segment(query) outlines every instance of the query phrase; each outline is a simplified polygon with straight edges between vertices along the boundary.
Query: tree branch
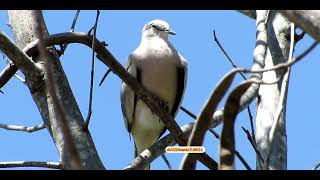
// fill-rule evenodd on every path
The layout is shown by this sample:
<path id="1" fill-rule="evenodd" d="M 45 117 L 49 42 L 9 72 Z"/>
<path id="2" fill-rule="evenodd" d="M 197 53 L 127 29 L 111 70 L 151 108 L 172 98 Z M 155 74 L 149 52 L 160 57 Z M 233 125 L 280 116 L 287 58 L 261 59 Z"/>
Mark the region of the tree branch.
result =
<path id="1" fill-rule="evenodd" d="M 0 128 L 8 130 L 17 131 L 21 131 L 30 133 L 41 130 L 46 128 L 45 124 L 43 124 L 35 126 L 27 127 L 29 126 L 23 126 L 13 125 L 9 125 L 1 123 L 0 124 Z"/>
<path id="2" fill-rule="evenodd" d="M 55 169 L 63 169 L 63 165 L 59 162 L 50 162 L 32 161 L 14 161 L 10 162 L 0 162 L 0 168 L 4 168 L 21 167 L 39 167 Z"/>
<path id="3" fill-rule="evenodd" d="M 319 23 L 320 15 L 320 11 L 318 10 L 280 10 L 279 12 L 283 14 L 286 17 L 292 22 L 294 23 L 305 31 L 316 40 L 319 41 L 320 41 L 320 21 Z"/>
<path id="4" fill-rule="evenodd" d="M 274 120 L 273 120 L 271 128 L 269 134 L 269 140 L 268 152 L 266 160 L 265 168 L 268 168 L 269 166 L 271 155 L 275 138 L 275 134 L 278 127 L 278 124 L 286 102 L 286 99 L 285 101 L 287 94 L 291 67 L 288 67 L 283 79 L 281 87 L 280 98 L 279 96 L 278 106 L 274 116 Z M 292 62 L 293 53 L 294 45 L 295 28 L 293 23 L 291 23 L 290 26 L 291 34 L 290 32 L 291 37 L 290 44 L 289 55 L 288 62 Z"/>
<path id="5" fill-rule="evenodd" d="M 16 66 L 27 76 L 29 77 L 28 81 L 31 81 L 36 80 L 39 76 L 41 71 L 39 67 L 37 67 L 36 63 L 30 58 L 14 43 L 0 30 L 0 49 L 14 64 Z M 17 70 L 14 66 L 10 66 L 12 67 L 6 67 L 4 71 L 1 72 L 0 80 L 1 79 L 0 83 L 1 87 L 14 75 Z"/>
<path id="6" fill-rule="evenodd" d="M 236 71 L 232 71 L 226 75 L 213 91 L 209 98 L 208 99 L 198 118 L 189 138 L 188 145 L 189 146 L 202 146 L 204 139 L 205 134 L 208 129 L 209 129 L 210 123 L 209 119 L 210 119 L 219 103 L 222 99 L 231 85 L 236 74 Z M 196 162 L 195 155 L 196 154 L 186 153 L 181 163 L 181 169 L 184 170 L 194 170 L 196 166 Z"/>
<path id="7" fill-rule="evenodd" d="M 91 50 L 92 48 L 92 52 L 91 69 L 90 87 L 89 104 L 87 117 L 86 119 L 84 129 L 87 130 L 88 130 L 88 128 L 92 113 L 92 100 L 93 96 L 94 80 L 94 68 L 95 60 L 94 62 L 95 56 L 95 44 L 96 34 L 98 22 L 99 17 L 100 13 L 100 12 L 98 9 L 97 12 L 95 23 L 93 27 L 92 28 L 93 32 L 92 45 Z"/>
<path id="8" fill-rule="evenodd" d="M 54 79 L 52 69 L 53 69 L 52 60 L 50 57 L 49 53 L 44 45 L 43 41 L 48 35 L 43 24 L 41 23 L 41 19 L 43 19 L 41 10 L 34 10 L 32 14 L 37 23 L 36 28 L 36 33 L 38 36 L 39 41 L 38 46 L 40 57 L 44 62 L 44 72 L 47 79 L 46 85 L 46 89 L 48 92 L 48 94 L 51 98 L 52 104 L 53 106 L 48 108 L 52 108 L 52 118 L 57 120 L 57 127 L 58 133 L 62 135 L 62 139 L 65 145 L 61 155 L 62 162 L 64 166 L 68 169 L 78 170 L 81 169 L 79 154 L 76 149 L 75 144 L 73 140 L 71 135 L 69 126 L 67 124 L 67 119 L 66 114 L 61 104 L 61 99 L 58 98 L 56 90 L 57 88 L 57 83 Z"/>
<path id="9" fill-rule="evenodd" d="M 187 139 L 176 122 L 169 113 L 163 110 L 162 106 L 163 102 L 159 98 L 148 91 L 138 83 L 136 79 L 130 74 L 127 71 L 113 56 L 105 47 L 103 43 L 102 43 L 96 39 L 95 42 L 95 51 L 99 60 L 106 65 L 116 74 L 127 84 L 134 90 L 138 97 L 142 99 L 151 109 L 155 113 L 156 113 L 166 126 L 173 135 L 178 142 L 178 144 L 183 146 L 187 144 Z M 46 41 L 46 46 L 69 43 L 80 43 L 85 45 L 91 48 L 92 44 L 92 36 L 82 33 L 60 33 L 62 34 L 51 35 Z M 216 167 L 216 162 L 204 154 L 200 154 L 199 160 L 207 166 L 212 168 Z"/>

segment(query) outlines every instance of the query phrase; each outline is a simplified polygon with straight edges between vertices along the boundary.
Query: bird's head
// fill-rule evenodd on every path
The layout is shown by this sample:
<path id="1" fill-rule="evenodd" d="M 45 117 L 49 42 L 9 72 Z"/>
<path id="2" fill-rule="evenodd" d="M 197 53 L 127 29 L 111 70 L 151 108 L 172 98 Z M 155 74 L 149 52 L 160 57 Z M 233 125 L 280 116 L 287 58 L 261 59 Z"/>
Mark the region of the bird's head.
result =
<path id="1" fill-rule="evenodd" d="M 170 30 L 169 25 L 168 23 L 162 20 L 153 20 L 149 22 L 143 27 L 142 33 L 144 37 L 156 37 L 156 36 L 164 39 L 168 39 L 168 35 L 170 34 L 173 35 L 177 34 L 174 31 Z"/>

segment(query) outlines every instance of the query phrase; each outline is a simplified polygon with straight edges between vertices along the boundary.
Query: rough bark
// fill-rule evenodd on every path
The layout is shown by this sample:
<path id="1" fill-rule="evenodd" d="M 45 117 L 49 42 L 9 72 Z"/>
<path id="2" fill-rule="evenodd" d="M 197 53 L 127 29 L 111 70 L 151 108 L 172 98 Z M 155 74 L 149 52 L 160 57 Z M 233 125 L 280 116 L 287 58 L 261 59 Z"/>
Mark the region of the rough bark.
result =
<path id="1" fill-rule="evenodd" d="M 315 39 L 315 40 L 320 41 L 320 10 L 281 10 L 280 12 L 292 22 L 296 24 L 296 25 L 300 27 Z"/>
<path id="2" fill-rule="evenodd" d="M 280 94 L 282 81 L 273 85 L 261 85 L 259 89 L 259 94 L 257 104 L 256 127 L 256 135 L 257 147 L 261 154 L 264 160 L 266 160 L 269 145 L 268 140 L 270 131 L 276 110 L 278 106 L 279 94 Z M 290 22 L 279 13 L 273 11 L 269 14 L 267 26 L 268 47 L 265 62 L 265 68 L 270 68 L 280 63 L 285 63 L 288 59 L 290 41 L 289 28 Z M 260 167 L 257 162 L 257 169 L 287 169 L 287 138 L 286 134 L 285 111 L 285 105 L 279 121 L 274 141 L 274 146 L 272 147 L 269 167 Z M 268 82 L 275 81 L 278 77 L 283 75 L 283 72 L 279 71 L 271 71 L 263 73 L 263 80 Z"/>
<path id="3" fill-rule="evenodd" d="M 76 145 L 77 151 L 79 152 L 81 164 L 84 169 L 104 169 L 104 167 L 95 148 L 93 141 L 89 132 L 84 132 L 82 129 L 84 121 L 79 108 L 70 87 L 58 57 L 56 54 L 52 54 L 53 64 L 54 70 L 53 72 L 55 80 L 60 83 L 57 89 L 57 97 L 61 100 L 61 104 L 67 114 L 67 118 L 69 129 L 71 130 L 71 134 Z M 54 118 L 52 106 L 52 100 L 50 96 L 48 96 L 48 92 L 45 87 L 46 80 L 46 76 L 45 74 L 42 82 L 35 85 L 28 83 L 32 80 L 27 75 L 26 78 L 32 97 L 37 106 L 42 117 L 54 141 L 60 155 L 62 154 L 63 146 L 65 146 L 61 134 L 57 133 L 57 119 Z M 35 28 L 37 23 L 42 23 L 45 25 L 44 19 L 40 22 L 36 22 L 32 15 L 31 11 L 21 10 L 16 11 L 8 11 L 9 19 L 9 23 L 13 33 L 15 41 L 20 48 L 22 49 L 39 36 Z M 33 59 L 42 70 L 43 61 L 35 55 Z M 67 162 L 70 157 L 64 156 L 61 163 Z M 69 167 L 65 167 L 66 170 Z"/>

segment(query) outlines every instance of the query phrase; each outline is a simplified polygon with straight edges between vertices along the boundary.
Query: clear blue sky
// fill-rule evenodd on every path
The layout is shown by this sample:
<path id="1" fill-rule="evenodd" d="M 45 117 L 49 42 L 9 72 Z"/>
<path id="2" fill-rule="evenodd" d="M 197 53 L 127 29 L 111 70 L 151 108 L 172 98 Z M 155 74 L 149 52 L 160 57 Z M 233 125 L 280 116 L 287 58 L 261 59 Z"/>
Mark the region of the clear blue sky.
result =
<path id="1" fill-rule="evenodd" d="M 187 59 L 189 66 L 189 77 L 185 96 L 182 105 L 198 115 L 206 100 L 220 79 L 232 68 L 213 40 L 213 30 L 215 30 L 220 41 L 238 66 L 250 68 L 252 63 L 252 56 L 255 43 L 255 21 L 235 11 L 115 11 L 106 10 L 101 11 L 97 35 L 98 39 L 109 44 L 108 48 L 121 64 L 125 64 L 128 54 L 134 50 L 140 42 L 142 26 L 152 19 L 162 19 L 168 22 L 177 35 L 171 36 L 170 40 L 179 52 Z M 288 159 L 288 169 L 311 169 L 316 162 L 320 160 L 320 144 L 317 140 L 320 135 L 320 122 L 317 117 L 320 86 L 317 78 L 320 65 L 319 57 L 320 52 L 318 47 L 307 58 L 295 65 L 292 69 L 289 88 L 287 111 Z M 108 67 L 97 60 L 95 68 L 95 88 L 93 102 L 93 113 L 90 128 L 96 147 L 105 166 L 109 169 L 121 169 L 128 165 L 133 159 L 133 142 L 129 140 L 121 112 L 119 94 L 121 81 L 115 74 L 110 74 L 101 87 L 97 86 Z M 16 132 L 0 129 L 0 161 L 36 160 L 41 161 L 59 161 L 59 156 L 51 138 L 46 130 L 32 133 Z M 0 94 L 0 123 L 31 126 L 41 124 L 42 120 L 28 89 L 17 78 L 13 78 L 3 89 L 4 95 Z M 86 117 L 88 107 L 91 59 L 91 50 L 81 45 L 69 45 L 61 61 L 82 113 Z M 244 157 L 253 169 L 255 167 L 255 154 L 244 133 L 241 129 L 241 125 L 250 130 L 247 112 L 241 112 L 237 119 L 236 126 L 236 148 Z M 71 11 L 44 11 L 45 20 L 50 33 L 68 32 L 76 10 Z M 87 32 L 94 23 L 96 11 L 81 11 L 75 31 Z M 206 133 L 205 146 L 208 154 L 218 161 L 218 141 L 212 134 Z M 0 29 L 12 37 L 7 25 L 8 19 L 5 11 L 0 11 Z M 296 56 L 313 42 L 308 35 L 296 45 Z M 183 154 L 166 154 L 174 169 L 178 169 Z M 190 117 L 180 111 L 176 119 L 180 126 L 193 121 Z M 151 169 L 167 169 L 163 159 L 159 158 L 151 164 Z M 236 169 L 244 169 L 242 164 L 236 159 Z M 0 59 L 0 70 L 6 66 L 4 61 Z M 251 109 L 255 115 L 255 103 L 251 103 Z M 237 77 L 233 87 L 240 82 L 241 78 Z M 198 163 L 198 169 L 206 169 L 202 164 Z M 216 130 L 220 133 L 221 125 Z M 218 106 L 223 107 L 224 101 Z"/>

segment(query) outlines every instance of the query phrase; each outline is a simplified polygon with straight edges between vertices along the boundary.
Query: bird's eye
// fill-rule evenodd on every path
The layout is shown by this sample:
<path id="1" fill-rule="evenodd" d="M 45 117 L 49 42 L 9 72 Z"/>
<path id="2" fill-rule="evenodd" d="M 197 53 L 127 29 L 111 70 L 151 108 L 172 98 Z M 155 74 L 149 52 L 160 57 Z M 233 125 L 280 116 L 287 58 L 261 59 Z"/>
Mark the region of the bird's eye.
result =
<path id="1" fill-rule="evenodd" d="M 157 29 L 157 26 L 153 24 L 152 23 L 151 27 Z"/>

